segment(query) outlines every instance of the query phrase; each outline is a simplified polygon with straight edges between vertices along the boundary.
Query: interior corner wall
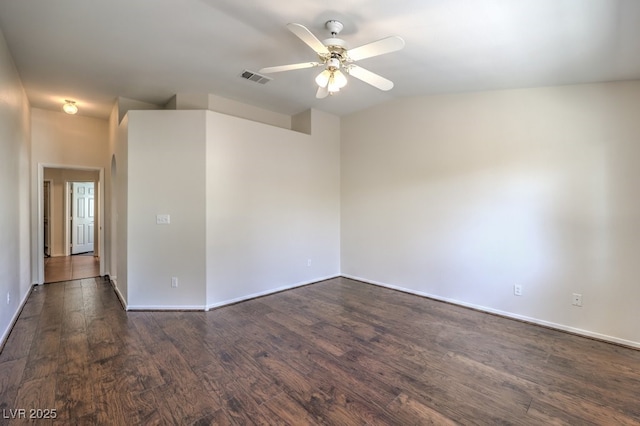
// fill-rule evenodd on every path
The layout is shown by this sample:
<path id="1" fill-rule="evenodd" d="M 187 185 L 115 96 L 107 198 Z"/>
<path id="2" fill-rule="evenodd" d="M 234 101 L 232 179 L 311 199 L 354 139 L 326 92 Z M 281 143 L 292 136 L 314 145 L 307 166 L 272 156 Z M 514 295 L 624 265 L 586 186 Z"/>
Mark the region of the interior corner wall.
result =
<path id="1" fill-rule="evenodd" d="M 146 102 L 136 100 L 124 97 L 118 97 L 116 101 L 118 118 L 118 122 L 122 121 L 127 112 L 131 110 L 157 110 L 164 109 L 164 106 L 162 106 Z"/>
<path id="2" fill-rule="evenodd" d="M 6 340 L 13 322 L 17 317 L 21 306 L 28 295 L 32 284 L 31 269 L 30 179 L 30 156 L 31 144 L 29 103 L 3 35 L 0 30 L 0 183 L 0 234 L 2 243 L 0 247 L 0 319 L 0 349 Z"/>
<path id="3" fill-rule="evenodd" d="M 208 109 L 214 111 L 233 116 L 286 129 L 291 129 L 291 116 L 279 113 L 266 109 L 246 104 L 226 98 L 212 94 L 208 94 Z"/>
<path id="4" fill-rule="evenodd" d="M 118 231 L 117 224 L 117 171 L 118 163 L 116 154 L 119 138 L 119 126 L 120 122 L 118 101 L 114 101 L 108 120 L 108 145 L 107 150 L 108 166 L 105 170 L 105 192 L 104 196 L 105 202 L 105 230 L 104 234 L 105 244 L 105 272 L 113 283 L 117 284 L 117 267 L 118 245 L 117 235 Z"/>
<path id="5" fill-rule="evenodd" d="M 212 307 L 335 276 L 340 273 L 340 122 L 339 117 L 313 110 L 311 114 L 313 133 L 309 135 L 214 112 L 207 112 L 206 186 L 207 234 L 207 306 Z"/>
<path id="6" fill-rule="evenodd" d="M 205 110 L 209 109 L 209 99 L 208 94 L 204 93 L 180 93 L 175 95 L 171 104 L 176 104 L 174 109 L 179 110 Z"/>
<path id="7" fill-rule="evenodd" d="M 637 193 L 640 182 L 640 119 L 640 81 L 423 97 L 395 101 L 342 119 L 342 271 L 345 275 L 507 315 L 640 347 L 640 316 L 636 301 L 640 300 L 640 261 L 640 204 Z M 572 306 L 572 293 L 583 294 L 583 307 Z M 514 284 L 523 286 L 523 296 L 514 296 Z"/>
<path id="8" fill-rule="evenodd" d="M 205 302 L 205 135 L 205 111 L 181 111 L 161 110 L 157 111 L 129 111 L 127 115 L 126 204 L 126 236 L 119 238 L 126 247 L 126 286 L 128 309 L 203 309 Z M 157 224 L 157 215 L 169 215 L 170 224 Z M 122 279 L 124 270 L 118 262 L 118 281 Z M 172 277 L 177 278 L 178 287 L 172 287 Z M 123 175 L 119 166 L 118 176 Z"/>
<path id="9" fill-rule="evenodd" d="M 168 104 L 166 109 L 189 110 L 210 110 L 216 112 L 266 124 L 287 129 L 291 129 L 291 116 L 279 113 L 212 94 L 194 93 L 178 93 Z"/>
<path id="10" fill-rule="evenodd" d="M 295 115 L 291 117 L 291 129 L 293 130 L 311 135 L 312 133 L 312 116 L 314 115 L 313 110 L 309 109 Z"/>
<path id="11" fill-rule="evenodd" d="M 128 299 L 128 205 L 128 123 L 129 119 L 126 114 L 120 122 L 117 110 L 115 106 L 110 118 L 110 123 L 114 135 L 111 174 L 111 191 L 110 195 L 112 216 L 111 223 L 112 228 L 111 237 L 112 250 L 111 255 L 112 263 L 110 268 L 113 273 L 110 277 L 116 292 L 127 309 L 129 304 Z"/>

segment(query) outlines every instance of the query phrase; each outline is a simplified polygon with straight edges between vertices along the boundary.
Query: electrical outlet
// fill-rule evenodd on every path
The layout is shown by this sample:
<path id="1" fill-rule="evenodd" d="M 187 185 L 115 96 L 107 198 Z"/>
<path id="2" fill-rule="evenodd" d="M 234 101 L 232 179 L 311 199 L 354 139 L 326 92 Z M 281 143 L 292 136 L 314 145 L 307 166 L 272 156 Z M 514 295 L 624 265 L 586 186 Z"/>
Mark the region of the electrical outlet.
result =
<path id="1" fill-rule="evenodd" d="M 313 260 L 309 259 L 307 261 L 307 266 L 310 267 L 312 263 L 312 261 Z"/>
<path id="2" fill-rule="evenodd" d="M 574 293 L 573 292 L 572 299 L 572 305 L 579 307 L 582 307 L 582 294 Z"/>
<path id="3" fill-rule="evenodd" d="M 514 295 L 518 296 L 522 296 L 522 287 L 523 286 L 515 284 L 517 285 L 514 285 Z"/>
<path id="4" fill-rule="evenodd" d="M 177 288 L 178 286 L 178 277 L 172 277 L 171 280 L 171 287 L 173 288 Z"/>

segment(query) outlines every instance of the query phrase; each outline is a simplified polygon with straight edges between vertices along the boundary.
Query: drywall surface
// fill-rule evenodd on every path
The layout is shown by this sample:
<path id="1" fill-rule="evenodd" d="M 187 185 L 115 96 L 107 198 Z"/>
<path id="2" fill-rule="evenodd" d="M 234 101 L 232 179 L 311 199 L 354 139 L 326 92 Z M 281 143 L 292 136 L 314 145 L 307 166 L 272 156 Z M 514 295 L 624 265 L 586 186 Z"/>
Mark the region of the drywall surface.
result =
<path id="1" fill-rule="evenodd" d="M 205 300 L 205 111 L 132 111 L 127 113 L 128 125 L 126 172 L 126 200 L 127 230 L 122 243 L 127 245 L 126 275 L 127 301 L 130 308 L 156 308 L 160 309 L 185 308 L 203 309 Z M 170 224 L 157 224 L 157 215 L 168 215 Z M 123 265 L 118 262 L 118 280 L 122 279 Z M 177 287 L 172 287 L 172 277 L 177 278 Z M 123 172 L 119 166 L 118 175 Z"/>
<path id="2" fill-rule="evenodd" d="M 117 282 L 117 255 L 118 251 L 117 224 L 118 211 L 117 202 L 118 193 L 117 189 L 118 169 L 118 163 L 117 148 L 119 141 L 118 135 L 120 130 L 119 127 L 120 120 L 118 103 L 114 102 L 111 113 L 108 120 L 108 144 L 107 153 L 109 161 L 108 166 L 105 171 L 105 210 L 105 219 L 104 223 L 105 227 L 104 237 L 105 241 L 105 251 L 104 256 L 105 272 L 113 282 Z"/>
<path id="3" fill-rule="evenodd" d="M 112 216 L 111 224 L 113 227 L 111 243 L 113 249 L 111 254 L 112 258 L 111 271 L 116 273 L 110 277 L 117 293 L 126 307 L 128 306 L 128 202 L 127 194 L 128 189 L 128 127 L 129 117 L 125 115 L 117 128 L 113 149 L 112 160 L 112 178 L 110 195 Z M 110 119 L 111 125 L 118 116 L 115 107 Z"/>
<path id="4" fill-rule="evenodd" d="M 108 162 L 108 137 L 109 133 L 107 120 L 83 116 L 65 114 L 61 112 L 32 108 L 32 158 L 33 164 L 43 163 L 49 165 L 68 166 L 105 167 Z"/>
<path id="5" fill-rule="evenodd" d="M 160 110 L 164 107 L 153 104 L 128 98 L 122 97 L 118 97 L 116 101 L 117 110 L 118 118 L 118 122 L 121 122 L 124 117 L 129 110 Z"/>
<path id="6" fill-rule="evenodd" d="M 29 221 L 30 209 L 30 121 L 29 104 L 20 79 L 2 34 L 0 31 L 0 235 L 1 239 L 0 250 L 0 348 L 6 339 L 12 323 L 17 316 L 21 305 L 28 295 L 31 284 L 31 225 Z"/>
<path id="7" fill-rule="evenodd" d="M 311 135 L 305 134 L 213 112 L 207 112 L 207 197 L 207 305 L 211 307 L 284 288 L 288 288 L 339 274 L 340 197 L 339 142 L 340 123 L 338 117 L 311 110 Z"/>
<path id="8" fill-rule="evenodd" d="M 291 129 L 291 116 L 284 114 L 278 113 L 262 108 L 257 107 L 212 94 L 208 94 L 208 109 L 214 111 L 262 123 L 287 129 Z"/>
<path id="9" fill-rule="evenodd" d="M 212 94 L 195 93 L 179 93 L 172 98 L 165 107 L 166 109 L 189 110 L 209 110 L 241 118 L 287 129 L 291 129 L 291 116 L 279 113 Z"/>
<path id="10" fill-rule="evenodd" d="M 396 101 L 342 119 L 342 185 L 341 226 L 342 274 L 362 279 L 600 337 L 640 346 L 639 286 L 640 266 L 640 202 L 637 194 L 640 181 L 640 82 L 612 83 L 424 97 Z M 583 307 L 572 306 L 572 293 L 582 294 Z M 516 283 L 523 288 L 523 296 L 513 296 Z"/>

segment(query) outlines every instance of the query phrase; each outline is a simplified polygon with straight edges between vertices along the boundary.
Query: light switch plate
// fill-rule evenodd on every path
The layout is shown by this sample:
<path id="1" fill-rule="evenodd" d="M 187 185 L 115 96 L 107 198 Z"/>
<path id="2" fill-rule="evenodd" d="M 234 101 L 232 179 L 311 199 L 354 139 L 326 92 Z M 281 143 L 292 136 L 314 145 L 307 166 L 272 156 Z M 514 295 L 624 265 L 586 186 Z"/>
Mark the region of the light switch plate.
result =
<path id="1" fill-rule="evenodd" d="M 156 215 L 156 224 L 161 225 L 166 225 L 170 224 L 170 215 L 168 214 L 160 214 Z"/>

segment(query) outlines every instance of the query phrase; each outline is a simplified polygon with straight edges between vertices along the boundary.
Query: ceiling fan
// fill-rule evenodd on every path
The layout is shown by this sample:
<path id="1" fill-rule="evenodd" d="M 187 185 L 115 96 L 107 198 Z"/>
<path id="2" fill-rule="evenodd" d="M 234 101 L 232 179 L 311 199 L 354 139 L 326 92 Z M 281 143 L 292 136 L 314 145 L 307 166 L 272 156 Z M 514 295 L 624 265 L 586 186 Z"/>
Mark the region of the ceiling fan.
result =
<path id="1" fill-rule="evenodd" d="M 336 36 L 343 30 L 343 24 L 336 20 L 330 20 L 325 23 L 325 27 L 330 31 L 331 37 L 321 41 L 307 28 L 301 24 L 293 23 L 286 24 L 288 29 L 318 54 L 318 61 L 262 68 L 259 73 L 270 73 L 324 66 L 326 68 L 315 78 L 318 85 L 316 97 L 323 98 L 338 91 L 347 84 L 346 73 L 367 83 L 383 91 L 387 91 L 393 88 L 393 82 L 381 76 L 354 64 L 356 61 L 400 50 L 404 47 L 405 43 L 403 39 L 397 36 L 390 36 L 352 49 L 348 49 L 346 42 Z"/>

